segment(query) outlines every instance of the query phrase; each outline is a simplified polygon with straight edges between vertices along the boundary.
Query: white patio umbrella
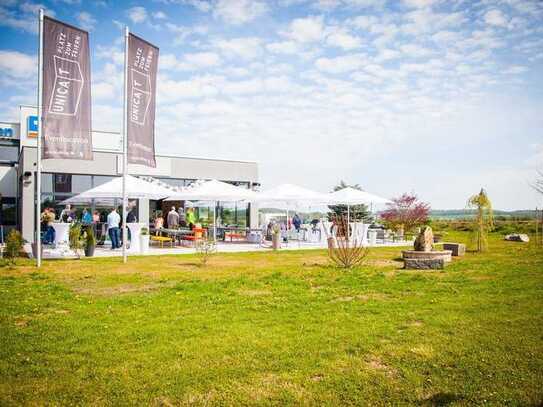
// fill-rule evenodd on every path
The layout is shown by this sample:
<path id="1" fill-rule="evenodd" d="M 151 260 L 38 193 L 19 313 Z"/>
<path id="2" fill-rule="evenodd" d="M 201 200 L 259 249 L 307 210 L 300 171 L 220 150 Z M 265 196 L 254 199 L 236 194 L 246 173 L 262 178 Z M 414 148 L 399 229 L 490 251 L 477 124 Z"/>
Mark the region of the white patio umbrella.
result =
<path id="1" fill-rule="evenodd" d="M 162 199 L 170 195 L 172 191 L 165 188 L 160 185 L 140 179 L 130 175 L 126 175 L 126 189 L 128 199 Z M 107 182 L 83 192 L 62 202 L 63 204 L 80 203 L 86 203 L 93 199 L 104 199 L 122 198 L 122 177 L 117 177 Z"/>
<path id="2" fill-rule="evenodd" d="M 201 183 L 197 183 L 193 186 L 185 188 L 183 190 L 175 192 L 170 192 L 169 196 L 166 200 L 212 201 L 215 203 L 213 212 L 214 218 L 214 239 L 216 242 L 216 210 L 217 202 L 221 201 L 226 202 L 232 202 L 241 201 L 252 202 L 257 200 L 258 194 L 252 190 L 238 187 L 228 183 L 215 180 L 212 180 Z"/>
<path id="3" fill-rule="evenodd" d="M 350 205 L 371 204 L 375 203 L 378 204 L 391 203 L 392 201 L 370 193 L 350 187 L 346 187 L 338 191 L 333 192 L 329 194 L 332 198 L 336 200 L 336 204 L 340 204 L 347 205 L 347 223 L 349 226 L 350 220 Z"/>
<path id="4" fill-rule="evenodd" d="M 288 228 L 289 209 L 293 206 L 297 207 L 301 206 L 320 205 L 333 204 L 337 202 L 329 195 L 331 194 L 322 193 L 292 184 L 281 184 L 281 185 L 261 193 L 258 198 L 258 202 L 273 204 L 279 204 L 286 205 L 287 223 Z"/>

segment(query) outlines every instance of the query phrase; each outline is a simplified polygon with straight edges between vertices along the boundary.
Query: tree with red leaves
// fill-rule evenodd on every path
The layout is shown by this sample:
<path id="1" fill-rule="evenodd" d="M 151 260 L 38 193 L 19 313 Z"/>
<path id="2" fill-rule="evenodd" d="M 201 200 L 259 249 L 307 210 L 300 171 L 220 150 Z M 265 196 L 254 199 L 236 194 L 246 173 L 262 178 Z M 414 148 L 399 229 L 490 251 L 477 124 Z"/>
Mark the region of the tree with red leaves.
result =
<path id="1" fill-rule="evenodd" d="M 430 209 L 430 205 L 426 203 L 419 201 L 417 196 L 414 194 L 405 193 L 398 197 L 392 199 L 392 203 L 387 204 L 387 209 L 380 214 L 381 218 L 389 228 L 396 230 L 402 229 L 406 232 L 410 232 L 416 227 L 421 225 L 427 222 Z"/>

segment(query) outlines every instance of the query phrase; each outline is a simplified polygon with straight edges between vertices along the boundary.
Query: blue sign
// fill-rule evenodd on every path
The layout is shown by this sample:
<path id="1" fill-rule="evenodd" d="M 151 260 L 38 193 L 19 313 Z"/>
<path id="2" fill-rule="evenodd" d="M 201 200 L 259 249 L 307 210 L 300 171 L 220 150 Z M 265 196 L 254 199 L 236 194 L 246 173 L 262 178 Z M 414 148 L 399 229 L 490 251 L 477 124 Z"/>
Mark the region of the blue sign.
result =
<path id="1" fill-rule="evenodd" d="M 0 137 L 5 138 L 12 138 L 13 136 L 13 129 L 11 128 L 0 128 Z"/>
<path id="2" fill-rule="evenodd" d="M 37 137 L 38 133 L 38 117 L 36 116 L 28 116 L 27 119 L 27 136 L 30 137 Z"/>

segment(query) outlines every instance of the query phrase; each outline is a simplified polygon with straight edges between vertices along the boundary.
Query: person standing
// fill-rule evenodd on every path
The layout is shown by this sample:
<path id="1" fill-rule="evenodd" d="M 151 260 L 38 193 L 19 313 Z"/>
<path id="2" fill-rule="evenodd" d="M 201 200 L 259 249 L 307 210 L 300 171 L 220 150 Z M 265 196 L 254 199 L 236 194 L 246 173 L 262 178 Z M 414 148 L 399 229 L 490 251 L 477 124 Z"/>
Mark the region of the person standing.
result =
<path id="1" fill-rule="evenodd" d="M 85 226 L 90 226 L 92 223 L 92 216 L 90 211 L 86 208 L 84 208 L 82 215 L 82 224 Z"/>
<path id="2" fill-rule="evenodd" d="M 196 222 L 196 218 L 194 212 L 194 208 L 188 208 L 186 214 L 186 222 L 188 223 L 188 227 L 192 230 L 194 227 Z"/>
<path id="3" fill-rule="evenodd" d="M 173 229 L 177 229 L 179 225 L 179 215 L 176 211 L 175 207 L 173 206 L 172 206 L 170 211 L 167 216 L 167 224 L 168 228 Z"/>
<path id="4" fill-rule="evenodd" d="M 55 239 L 55 231 L 52 225 L 55 220 L 55 214 L 53 208 L 45 208 L 45 209 L 41 216 L 42 220 L 46 227 L 46 232 L 44 238 L 44 244 L 53 244 Z"/>
<path id="5" fill-rule="evenodd" d="M 296 231 L 297 232 L 299 232 L 301 227 L 302 221 L 300 217 L 296 212 L 292 220 L 292 224 L 293 224 Z"/>
<path id="6" fill-rule="evenodd" d="M 120 242 L 119 223 L 120 225 L 120 216 L 117 212 L 117 209 L 114 207 L 108 215 L 107 218 L 108 233 L 111 241 L 111 246 L 112 250 L 116 249 L 121 247 Z"/>
<path id="7" fill-rule="evenodd" d="M 180 206 L 178 210 L 179 218 L 179 226 L 182 227 L 186 227 L 187 225 L 185 212 L 183 208 L 181 207 Z"/>
<path id="8" fill-rule="evenodd" d="M 71 208 L 71 204 L 70 206 L 69 204 L 65 206 L 65 209 L 63 209 L 60 215 L 60 221 L 64 223 L 70 223 L 74 221 L 74 214 Z"/>

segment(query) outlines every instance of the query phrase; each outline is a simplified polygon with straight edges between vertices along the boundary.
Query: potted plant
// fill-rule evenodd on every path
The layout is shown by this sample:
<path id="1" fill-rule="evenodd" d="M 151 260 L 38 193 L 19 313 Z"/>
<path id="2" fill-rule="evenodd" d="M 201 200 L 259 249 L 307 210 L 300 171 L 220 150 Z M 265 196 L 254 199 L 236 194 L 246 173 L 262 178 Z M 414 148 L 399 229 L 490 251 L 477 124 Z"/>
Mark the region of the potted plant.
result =
<path id="1" fill-rule="evenodd" d="M 279 224 L 274 224 L 272 227 L 272 246 L 273 250 L 277 250 L 280 248 L 281 228 Z"/>
<path id="2" fill-rule="evenodd" d="M 83 248 L 84 242 L 81 236 L 81 223 L 72 223 L 69 229 L 69 246 L 72 251 L 74 251 L 75 254 L 79 259 L 81 256 L 80 252 Z"/>
<path id="3" fill-rule="evenodd" d="M 97 243 L 93 227 L 91 226 L 87 226 L 85 232 L 84 241 L 85 239 L 85 256 L 88 257 L 92 257 L 94 254 L 95 248 Z"/>
<path id="4" fill-rule="evenodd" d="M 150 240 L 149 229 L 146 227 L 142 227 L 140 233 L 140 250 L 141 254 L 145 254 L 148 253 L 149 249 L 149 244 Z"/>

